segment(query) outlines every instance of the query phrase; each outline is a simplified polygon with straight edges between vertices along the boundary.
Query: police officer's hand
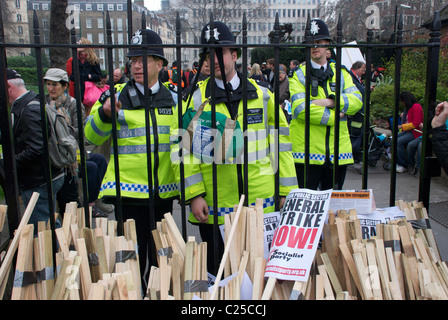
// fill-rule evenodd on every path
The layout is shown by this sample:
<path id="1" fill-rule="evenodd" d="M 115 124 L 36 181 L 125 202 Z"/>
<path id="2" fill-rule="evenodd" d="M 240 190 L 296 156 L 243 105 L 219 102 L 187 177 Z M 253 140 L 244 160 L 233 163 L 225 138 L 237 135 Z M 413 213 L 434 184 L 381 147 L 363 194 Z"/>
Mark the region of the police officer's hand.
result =
<path id="1" fill-rule="evenodd" d="M 107 117 L 111 118 L 111 102 L 109 97 L 104 103 L 102 107 L 104 112 Z M 116 99 L 115 108 L 117 114 L 120 109 L 121 107 L 121 102 L 117 100 Z"/>
<path id="2" fill-rule="evenodd" d="M 287 198 L 282 196 L 279 198 L 280 202 L 279 207 L 280 205 L 279 209 L 282 209 L 285 203 L 286 199 Z"/>
<path id="3" fill-rule="evenodd" d="M 432 127 L 435 128 L 444 125 L 448 118 L 448 102 L 445 101 L 439 104 L 438 104 L 435 110 L 435 115 L 431 123 Z"/>
<path id="4" fill-rule="evenodd" d="M 199 222 L 204 223 L 208 221 L 208 214 L 209 212 L 207 204 L 203 197 L 199 196 L 200 197 L 197 197 L 191 201 L 191 210 L 194 216 Z"/>

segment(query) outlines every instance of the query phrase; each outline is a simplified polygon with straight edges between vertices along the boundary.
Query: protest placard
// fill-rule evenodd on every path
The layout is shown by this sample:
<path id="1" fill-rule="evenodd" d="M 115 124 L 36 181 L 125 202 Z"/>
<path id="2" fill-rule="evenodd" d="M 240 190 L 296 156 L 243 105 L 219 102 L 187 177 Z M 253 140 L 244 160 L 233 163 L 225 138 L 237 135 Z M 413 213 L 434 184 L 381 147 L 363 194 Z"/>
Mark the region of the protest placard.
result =
<path id="1" fill-rule="evenodd" d="M 321 235 L 323 226 L 327 217 L 330 199 L 332 190 L 318 191 L 307 189 L 295 189 L 288 194 L 284 205 L 280 213 L 280 222 L 276 229 L 272 240 L 271 247 L 265 273 L 265 277 L 271 277 L 284 280 L 299 281 L 307 281 L 311 265 L 314 259 Z"/>
<path id="2" fill-rule="evenodd" d="M 329 209 L 335 212 L 342 209 L 347 210 L 355 209 L 358 214 L 366 214 L 370 213 L 375 210 L 375 204 L 372 189 L 366 190 L 341 190 L 333 191 L 331 197 L 330 205 Z"/>

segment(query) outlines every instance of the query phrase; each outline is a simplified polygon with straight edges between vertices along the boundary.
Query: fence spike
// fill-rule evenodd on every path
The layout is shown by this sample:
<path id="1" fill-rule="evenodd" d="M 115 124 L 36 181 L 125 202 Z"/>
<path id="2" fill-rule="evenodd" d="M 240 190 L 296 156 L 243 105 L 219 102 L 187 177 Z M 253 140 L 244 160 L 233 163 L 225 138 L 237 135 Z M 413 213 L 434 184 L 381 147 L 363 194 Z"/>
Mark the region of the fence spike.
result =
<path id="1" fill-rule="evenodd" d="M 142 11 L 142 23 L 141 27 L 142 29 L 146 29 L 146 24 L 147 24 L 146 20 L 146 16 L 145 11 Z"/>

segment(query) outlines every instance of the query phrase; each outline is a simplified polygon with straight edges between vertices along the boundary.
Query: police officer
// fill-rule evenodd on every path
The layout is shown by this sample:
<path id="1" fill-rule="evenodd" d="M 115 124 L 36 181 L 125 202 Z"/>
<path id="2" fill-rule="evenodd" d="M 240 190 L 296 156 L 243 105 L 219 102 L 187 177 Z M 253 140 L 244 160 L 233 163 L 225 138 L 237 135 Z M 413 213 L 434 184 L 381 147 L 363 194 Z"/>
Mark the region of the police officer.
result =
<path id="1" fill-rule="evenodd" d="M 309 172 L 306 172 L 306 187 L 315 190 L 319 188 L 323 190 L 332 188 L 341 189 L 345 179 L 347 165 L 353 163 L 352 149 L 347 124 L 347 115 L 354 115 L 362 107 L 362 96 L 354 84 L 350 75 L 345 69 L 340 70 L 341 74 L 339 147 L 339 164 L 336 185 L 333 187 L 333 174 L 335 130 L 335 104 L 336 72 L 335 63 L 327 63 L 326 47 L 312 47 L 311 52 L 311 92 L 310 115 L 310 139 L 309 144 L 310 158 Z M 292 108 L 292 118 L 290 126 L 294 157 L 299 185 L 301 187 L 305 187 L 305 144 L 309 143 L 305 141 L 305 82 L 306 66 L 302 65 L 294 73 L 290 79 L 290 88 Z M 311 24 L 311 43 L 329 45 L 331 41 L 327 25 L 321 19 L 312 19 Z"/>
<path id="2" fill-rule="evenodd" d="M 178 154 L 179 148 L 183 146 L 186 193 L 186 202 L 190 204 L 190 222 L 198 225 L 202 240 L 208 242 L 208 271 L 213 274 L 217 272 L 219 265 L 214 265 L 214 246 L 213 227 L 214 219 L 218 219 L 218 224 L 224 224 L 225 215 L 233 211 L 234 205 L 239 203 L 241 195 L 248 191 L 248 205 L 254 204 L 257 198 L 262 198 L 265 213 L 274 211 L 275 179 L 275 169 L 270 159 L 279 157 L 281 206 L 285 198 L 292 189 L 297 188 L 297 181 L 293 164 L 288 124 L 282 112 L 279 113 L 280 123 L 279 137 L 280 149 L 276 154 L 269 138 L 269 129 L 275 129 L 275 105 L 273 96 L 269 89 L 258 85 L 255 80 L 245 78 L 234 69 L 240 52 L 236 47 L 235 39 L 228 26 L 221 22 L 215 20 L 213 36 L 208 23 L 201 31 L 201 44 L 217 43 L 224 46 L 216 49 L 215 57 L 211 56 L 208 50 L 201 55 L 210 66 L 214 58 L 214 78 L 210 77 L 198 84 L 191 96 L 183 100 L 182 106 L 185 118 L 186 110 L 193 110 L 197 112 L 202 104 L 204 112 L 211 112 L 211 103 L 208 99 L 211 95 L 211 85 L 214 80 L 216 116 L 237 120 L 241 129 L 245 120 L 251 134 L 248 143 L 249 156 L 248 173 L 248 190 L 244 190 L 242 157 L 221 163 L 217 162 L 217 187 L 218 199 L 217 208 L 218 212 L 214 212 L 212 163 L 203 161 L 188 151 L 182 143 L 172 145 L 172 162 L 178 178 L 180 180 L 179 165 L 180 160 L 175 158 Z M 193 143 L 207 147 L 210 137 L 207 133 L 207 128 L 201 127 L 202 132 L 193 137 Z M 246 80 L 248 117 L 244 120 L 242 82 Z M 179 135 L 177 120 L 172 128 L 172 136 Z M 219 257 L 223 252 L 223 242 L 219 237 Z"/>
<path id="3" fill-rule="evenodd" d="M 176 95 L 167 89 L 158 79 L 159 72 L 167 62 L 164 56 L 163 48 L 153 47 L 146 49 L 147 61 L 147 70 L 144 70 L 142 40 L 146 32 L 148 44 L 162 44 L 161 39 L 158 34 L 151 30 L 145 29 L 136 32 L 132 39 L 132 45 L 127 55 L 130 60 L 132 79 L 125 84 L 115 85 L 116 95 L 118 150 L 118 155 L 114 155 L 112 147 L 111 159 L 102 184 L 100 196 L 106 201 L 112 203 L 116 203 L 116 189 L 114 157 L 118 156 L 119 161 L 119 172 L 121 191 L 123 220 L 134 219 L 136 224 L 139 260 L 143 283 L 143 289 L 146 289 L 147 273 L 151 265 L 156 263 L 153 259 L 148 245 L 150 241 L 149 192 L 153 192 L 155 221 L 161 220 L 164 213 L 172 212 L 173 200 L 178 194 L 173 172 L 170 165 L 170 126 L 175 106 Z M 112 131 L 111 114 L 111 104 L 108 92 L 103 94 L 93 107 L 85 127 L 86 138 L 95 145 L 100 145 L 108 139 Z M 146 145 L 145 108 L 149 108 L 150 118 L 150 146 Z M 151 152 L 152 178 L 153 184 L 152 188 L 148 185 L 147 152 Z M 144 74 L 147 73 L 149 97 L 149 105 L 145 105 Z"/>

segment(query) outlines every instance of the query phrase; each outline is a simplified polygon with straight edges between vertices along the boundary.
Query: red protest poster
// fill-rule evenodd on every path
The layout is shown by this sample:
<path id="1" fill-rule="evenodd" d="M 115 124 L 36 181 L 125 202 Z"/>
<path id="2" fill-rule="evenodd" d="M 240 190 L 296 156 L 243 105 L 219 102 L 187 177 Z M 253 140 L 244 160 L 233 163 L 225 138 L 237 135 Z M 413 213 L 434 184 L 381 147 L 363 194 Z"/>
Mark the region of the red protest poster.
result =
<path id="1" fill-rule="evenodd" d="M 280 221 L 278 226 L 275 231 L 272 241 L 267 264 L 265 271 L 265 277 L 273 277 L 278 279 L 296 281 L 307 281 L 311 265 L 313 261 L 327 216 L 332 192 L 332 190 L 318 191 L 307 189 L 295 189 L 287 196 L 285 204 L 280 213 Z"/>

